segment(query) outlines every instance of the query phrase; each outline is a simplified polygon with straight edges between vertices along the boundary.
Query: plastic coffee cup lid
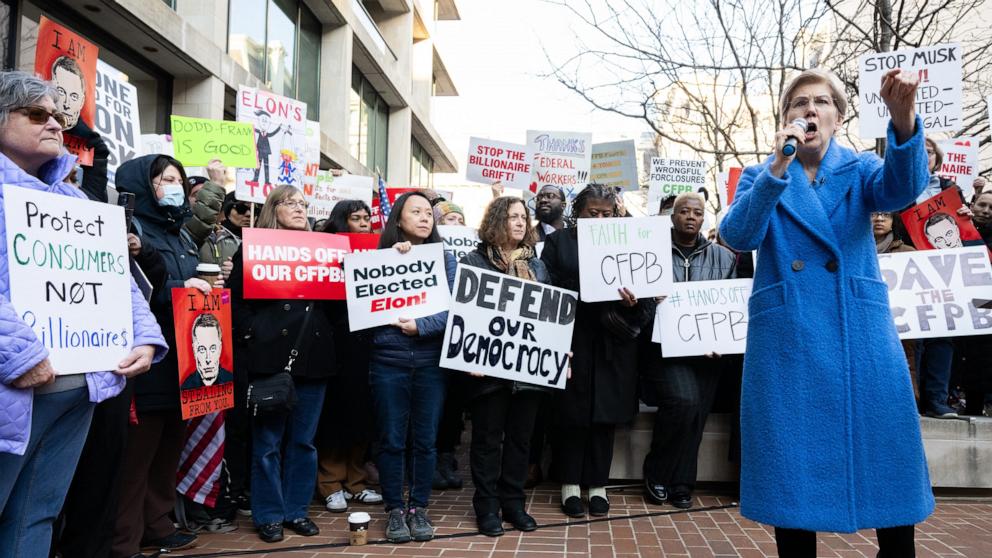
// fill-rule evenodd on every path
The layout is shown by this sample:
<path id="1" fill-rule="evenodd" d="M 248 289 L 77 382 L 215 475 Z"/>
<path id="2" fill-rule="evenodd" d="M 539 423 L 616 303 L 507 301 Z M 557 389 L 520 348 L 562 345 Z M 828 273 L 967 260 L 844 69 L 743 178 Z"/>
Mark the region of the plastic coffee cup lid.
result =
<path id="1" fill-rule="evenodd" d="M 211 263 L 199 263 L 197 266 L 196 271 L 202 273 L 216 273 L 218 274 L 222 271 L 219 265 Z"/>
<path id="2" fill-rule="evenodd" d="M 349 523 L 365 523 L 370 522 L 370 515 L 365 512 L 354 512 L 349 515 L 348 519 Z"/>

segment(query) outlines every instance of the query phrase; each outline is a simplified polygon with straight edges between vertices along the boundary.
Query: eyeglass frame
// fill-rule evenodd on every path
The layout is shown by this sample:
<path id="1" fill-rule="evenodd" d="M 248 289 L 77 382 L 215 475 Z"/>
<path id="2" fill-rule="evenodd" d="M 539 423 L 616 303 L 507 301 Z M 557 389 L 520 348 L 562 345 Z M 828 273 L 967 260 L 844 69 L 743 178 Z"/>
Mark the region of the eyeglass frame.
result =
<path id="1" fill-rule="evenodd" d="M 58 111 L 51 111 L 39 105 L 27 105 L 8 109 L 8 113 L 17 112 L 26 116 L 31 123 L 39 125 L 47 124 L 49 119 L 54 119 L 60 127 L 62 131 L 69 129 L 67 119 L 64 112 Z M 35 111 L 42 112 L 48 117 L 43 121 L 38 121 L 32 118 L 30 113 Z"/>
<path id="2" fill-rule="evenodd" d="M 309 208 L 309 203 L 305 200 L 301 200 L 286 199 L 279 201 L 276 205 L 288 207 L 292 209 L 299 208 L 305 211 Z"/>
<path id="3" fill-rule="evenodd" d="M 836 107 L 836 98 L 831 95 L 817 95 L 819 96 L 811 97 L 806 96 L 790 99 L 788 106 L 789 110 L 800 110 L 808 107 L 809 101 L 811 98 L 815 104 L 819 100 L 829 100 L 829 106 Z M 801 100 L 806 102 L 801 106 L 796 104 L 796 103 Z M 818 107 L 818 109 L 826 107 Z"/>

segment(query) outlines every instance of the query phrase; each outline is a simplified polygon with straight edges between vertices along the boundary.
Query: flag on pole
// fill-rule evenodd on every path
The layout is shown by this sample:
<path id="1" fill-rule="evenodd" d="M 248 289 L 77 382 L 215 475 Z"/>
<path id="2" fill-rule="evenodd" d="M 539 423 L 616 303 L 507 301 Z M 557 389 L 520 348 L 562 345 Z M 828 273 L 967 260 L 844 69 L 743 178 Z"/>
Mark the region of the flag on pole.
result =
<path id="1" fill-rule="evenodd" d="M 378 180 L 378 188 L 380 212 L 382 217 L 382 223 L 388 218 L 391 211 L 391 205 L 386 190 L 386 185 L 383 179 L 379 175 Z"/>

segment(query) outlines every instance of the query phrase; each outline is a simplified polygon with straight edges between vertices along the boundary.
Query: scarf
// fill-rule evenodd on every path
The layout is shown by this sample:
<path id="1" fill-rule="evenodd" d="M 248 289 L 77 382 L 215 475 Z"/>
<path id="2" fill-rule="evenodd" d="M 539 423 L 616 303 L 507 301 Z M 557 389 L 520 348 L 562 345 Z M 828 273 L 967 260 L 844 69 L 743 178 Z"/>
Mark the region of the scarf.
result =
<path id="1" fill-rule="evenodd" d="M 894 235 L 891 231 L 885 237 L 880 240 L 876 240 L 876 253 L 881 254 L 888 253 L 894 240 L 895 240 Z"/>
<path id="2" fill-rule="evenodd" d="M 529 265 L 529 261 L 537 256 L 533 247 L 523 245 L 511 252 L 508 257 L 502 249 L 494 246 L 490 245 L 486 247 L 485 254 L 489 262 L 497 269 L 511 276 L 527 280 L 535 281 L 535 277 Z"/>

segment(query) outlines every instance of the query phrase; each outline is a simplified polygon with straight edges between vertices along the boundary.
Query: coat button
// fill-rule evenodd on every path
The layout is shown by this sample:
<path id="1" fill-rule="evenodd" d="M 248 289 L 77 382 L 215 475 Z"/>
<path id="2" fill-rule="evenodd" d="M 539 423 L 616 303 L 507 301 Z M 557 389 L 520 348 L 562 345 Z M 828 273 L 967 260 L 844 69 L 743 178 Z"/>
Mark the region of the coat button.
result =
<path id="1" fill-rule="evenodd" d="M 289 311 L 291 309 L 291 305 L 287 303 L 288 304 L 284 304 L 284 307 L 283 307 L 285 311 Z"/>
<path id="2" fill-rule="evenodd" d="M 320 337 L 320 331 L 316 331 L 315 334 L 316 337 Z"/>
<path id="3" fill-rule="evenodd" d="M 837 261 L 836 260 L 832 260 L 828 262 L 827 262 L 825 267 L 828 271 L 832 273 L 836 273 L 838 271 L 839 265 Z"/>
<path id="4" fill-rule="evenodd" d="M 798 272 L 803 270 L 804 268 L 804 262 L 801 260 L 796 260 L 792 261 L 791 267 L 794 272 Z"/>
<path id="5" fill-rule="evenodd" d="M 283 329 L 281 332 L 282 337 L 283 336 L 287 336 L 289 332 L 288 331 L 287 329 Z"/>

